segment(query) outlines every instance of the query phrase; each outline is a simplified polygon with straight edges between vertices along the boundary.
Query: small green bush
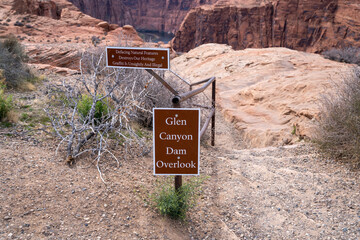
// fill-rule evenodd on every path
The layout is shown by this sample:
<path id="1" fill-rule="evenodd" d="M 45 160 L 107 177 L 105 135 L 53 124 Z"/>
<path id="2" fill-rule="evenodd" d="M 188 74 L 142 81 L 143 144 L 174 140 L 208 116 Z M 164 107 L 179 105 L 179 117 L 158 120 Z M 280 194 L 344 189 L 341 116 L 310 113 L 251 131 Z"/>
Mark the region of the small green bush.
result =
<path id="1" fill-rule="evenodd" d="M 87 95 L 82 95 L 82 96 L 78 103 L 78 111 L 80 115 L 82 120 L 88 122 L 89 120 L 89 115 L 91 108 L 93 104 L 93 99 L 91 96 Z M 101 123 L 104 119 L 104 118 L 108 113 L 108 105 L 105 100 L 101 101 L 97 101 L 95 105 L 95 109 L 94 118 L 96 124 L 97 124 Z"/>
<path id="2" fill-rule="evenodd" d="M 174 219 L 179 219 L 184 220 L 189 209 L 195 206 L 199 195 L 201 191 L 201 185 L 205 178 L 193 178 L 187 182 L 177 191 L 175 189 L 173 184 L 173 178 L 168 177 L 164 182 L 159 184 L 156 188 L 155 192 L 150 196 L 150 198 L 154 204 L 154 207 L 162 214 Z"/>
<path id="3" fill-rule="evenodd" d="M 0 87 L 0 121 L 1 121 L 6 118 L 7 115 L 13 107 L 12 100 L 12 96 L 5 96 L 4 91 L 4 89 L 1 85 Z"/>
<path id="4" fill-rule="evenodd" d="M 337 87 L 336 93 L 325 97 L 322 103 L 322 111 L 319 117 L 319 122 L 317 128 L 317 135 L 315 141 L 322 152 L 331 157 L 338 159 L 354 160 L 359 163 L 360 157 L 360 71 L 358 68 L 352 76 L 344 80 L 343 85 Z"/>

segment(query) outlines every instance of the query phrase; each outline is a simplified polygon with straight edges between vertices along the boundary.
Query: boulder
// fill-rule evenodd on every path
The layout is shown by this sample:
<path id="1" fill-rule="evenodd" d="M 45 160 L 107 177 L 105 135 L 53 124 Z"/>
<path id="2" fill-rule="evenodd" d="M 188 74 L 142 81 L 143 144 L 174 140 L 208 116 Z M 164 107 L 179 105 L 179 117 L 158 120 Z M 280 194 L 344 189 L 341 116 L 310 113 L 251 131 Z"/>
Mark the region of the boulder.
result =
<path id="1" fill-rule="evenodd" d="M 182 77 L 193 82 L 215 76 L 216 80 L 217 103 L 226 120 L 233 123 L 236 128 L 240 130 L 243 137 L 251 147 L 275 146 L 294 143 L 302 139 L 313 138 L 315 123 L 320 111 L 319 104 L 323 95 L 334 90 L 334 83 L 340 83 L 354 66 L 325 59 L 320 55 L 292 50 L 285 48 L 248 49 L 235 51 L 230 46 L 215 44 L 204 44 L 172 60 L 171 65 L 174 71 L 180 73 Z"/>

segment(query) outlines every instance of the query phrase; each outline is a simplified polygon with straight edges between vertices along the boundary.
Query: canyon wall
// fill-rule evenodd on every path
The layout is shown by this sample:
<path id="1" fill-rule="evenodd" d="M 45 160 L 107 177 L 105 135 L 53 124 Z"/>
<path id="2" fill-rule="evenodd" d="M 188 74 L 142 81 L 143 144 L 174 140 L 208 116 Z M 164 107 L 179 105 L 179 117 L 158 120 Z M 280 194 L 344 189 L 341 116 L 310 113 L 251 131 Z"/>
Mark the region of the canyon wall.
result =
<path id="1" fill-rule="evenodd" d="M 276 1 L 264 1 L 258 4 L 253 4 L 249 5 L 247 1 L 239 2 L 235 5 L 226 5 L 204 6 L 193 9 L 188 13 L 173 40 L 173 47 L 176 51 L 185 52 L 195 47 L 205 43 L 222 43 L 231 45 L 235 49 L 242 49 L 250 47 L 256 48 L 269 47 L 285 47 L 304 51 L 315 52 L 319 52 L 333 47 L 356 46 L 360 46 L 360 0 L 325 0 L 321 1 L 299 0 L 280 0 Z"/>
<path id="2" fill-rule="evenodd" d="M 145 1 L 123 0 L 69 0 L 73 3 L 83 12 L 97 18 L 105 20 L 111 23 L 119 24 L 120 26 L 128 24 L 132 25 L 137 29 L 150 30 L 164 32 L 175 32 L 178 28 L 189 10 L 192 8 L 205 4 L 212 4 L 218 1 L 216 0 L 149 0 Z"/>
<path id="3" fill-rule="evenodd" d="M 12 34 L 22 43 L 29 58 L 29 63 L 40 66 L 42 68 L 49 68 L 56 69 L 62 72 L 69 72 L 64 68 L 77 70 L 79 67 L 79 60 L 83 52 L 87 51 L 95 46 L 108 46 L 122 44 L 120 40 L 134 46 L 139 46 L 144 43 L 132 26 L 125 26 L 121 27 L 89 16 L 79 11 L 79 9 L 67 0 L 2 0 L 0 7 L 0 39 Z M 122 35 L 122 39 L 118 37 Z"/>

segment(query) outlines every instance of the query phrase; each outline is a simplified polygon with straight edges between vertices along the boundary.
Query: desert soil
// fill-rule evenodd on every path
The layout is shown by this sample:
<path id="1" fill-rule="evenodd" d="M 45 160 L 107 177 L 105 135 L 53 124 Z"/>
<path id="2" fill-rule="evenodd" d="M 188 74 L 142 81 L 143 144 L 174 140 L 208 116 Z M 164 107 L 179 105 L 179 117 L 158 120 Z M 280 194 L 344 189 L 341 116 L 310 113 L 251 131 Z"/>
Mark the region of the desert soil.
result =
<path id="1" fill-rule="evenodd" d="M 238 131 L 229 123 L 225 122 L 221 114 L 217 112 L 216 147 L 211 147 L 207 140 L 201 145 L 201 174 L 210 178 L 203 183 L 203 191 L 196 207 L 191 209 L 185 221 L 175 221 L 159 215 L 148 202 L 148 194 L 155 187 L 155 181 L 162 178 L 153 176 L 151 153 L 144 157 L 136 157 L 121 161 L 120 167 L 112 158 L 104 158 L 100 165 L 107 181 L 106 185 L 101 181 L 95 165 L 90 158 L 78 160 L 73 167 L 68 167 L 61 152 L 55 156 L 57 140 L 38 130 L 29 131 L 20 126 L 0 129 L 0 239 L 360 239 L 360 191 L 359 170 L 352 170 L 349 165 L 320 157 L 310 143 L 300 142 L 288 146 L 253 149 L 246 149 Z M 35 108 L 43 95 L 40 89 L 38 92 L 22 93 L 22 100 Z M 121 148 L 115 154 L 122 155 Z"/>

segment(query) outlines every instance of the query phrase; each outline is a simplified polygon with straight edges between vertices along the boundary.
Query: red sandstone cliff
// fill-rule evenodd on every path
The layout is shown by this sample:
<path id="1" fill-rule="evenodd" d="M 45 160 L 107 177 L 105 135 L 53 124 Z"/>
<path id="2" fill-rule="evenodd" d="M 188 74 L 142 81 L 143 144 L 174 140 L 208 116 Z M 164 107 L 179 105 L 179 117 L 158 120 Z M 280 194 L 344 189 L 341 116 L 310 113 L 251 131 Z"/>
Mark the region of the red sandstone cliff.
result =
<path id="1" fill-rule="evenodd" d="M 79 65 L 79 60 L 81 52 L 94 45 L 111 45 L 120 44 L 119 39 L 125 40 L 127 44 L 141 45 L 143 42 L 133 27 L 129 26 L 120 27 L 89 16 L 81 12 L 73 4 L 66 0 L 47 1 L 33 0 L 3 0 L 0 6 L 0 38 L 12 34 L 16 36 L 23 43 L 30 58 L 30 63 L 43 64 L 54 67 L 77 69 Z"/>
<path id="2" fill-rule="evenodd" d="M 213 4 L 219 0 L 149 0 L 145 1 L 123 0 L 69 0 L 73 3 L 83 12 L 97 18 L 105 20 L 109 22 L 118 24 L 121 26 L 127 24 L 133 25 L 137 29 L 152 30 L 166 32 L 175 32 L 178 28 L 189 10 L 192 8 L 205 4 Z"/>
<path id="3" fill-rule="evenodd" d="M 249 47 L 261 48 L 262 47 L 286 47 L 299 50 L 314 52 L 318 52 L 331 47 L 338 47 L 350 45 L 360 46 L 360 0 L 325 0 L 321 1 L 299 0 L 292 0 L 262 1 L 262 3 L 244 1 L 238 0 L 235 5 L 223 5 L 200 7 L 191 10 L 187 15 L 173 41 L 173 48 L 178 51 L 184 52 L 204 43 L 223 43 L 231 45 L 235 49 L 243 49 Z"/>

